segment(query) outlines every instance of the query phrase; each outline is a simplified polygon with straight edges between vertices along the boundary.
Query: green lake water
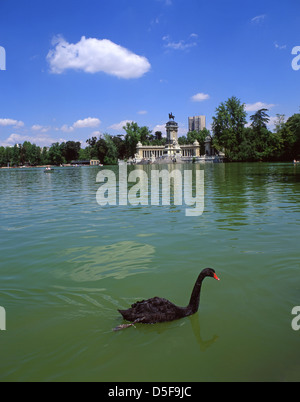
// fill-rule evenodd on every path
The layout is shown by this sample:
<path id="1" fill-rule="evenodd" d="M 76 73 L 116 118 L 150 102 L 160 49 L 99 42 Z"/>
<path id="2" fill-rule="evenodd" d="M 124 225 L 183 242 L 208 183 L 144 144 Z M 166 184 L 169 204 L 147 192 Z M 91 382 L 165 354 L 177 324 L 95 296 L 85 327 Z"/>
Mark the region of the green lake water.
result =
<path id="1" fill-rule="evenodd" d="M 43 169 L 13 169 L 0 171 L 0 304 L 6 311 L 6 330 L 0 331 L 0 381 L 242 381 L 300 381 L 300 332 L 292 329 L 292 307 L 300 305 L 300 167 L 291 164 L 233 164 L 180 165 L 171 168 L 195 170 L 204 170 L 204 212 L 199 216 L 185 216 L 186 205 L 130 205 L 100 206 L 95 199 L 100 186 L 95 177 L 102 168 L 58 168 L 52 173 L 45 174 Z M 199 272 L 206 267 L 214 268 L 221 281 L 207 277 L 203 283 L 198 314 L 176 321 L 152 325 L 141 324 L 116 332 L 111 329 L 124 322 L 117 310 L 127 308 L 135 301 L 156 296 L 164 297 L 179 305 L 186 305 Z M 147 175 L 156 167 L 144 166 Z M 117 172 L 119 167 L 111 167 L 112 172 Z"/>

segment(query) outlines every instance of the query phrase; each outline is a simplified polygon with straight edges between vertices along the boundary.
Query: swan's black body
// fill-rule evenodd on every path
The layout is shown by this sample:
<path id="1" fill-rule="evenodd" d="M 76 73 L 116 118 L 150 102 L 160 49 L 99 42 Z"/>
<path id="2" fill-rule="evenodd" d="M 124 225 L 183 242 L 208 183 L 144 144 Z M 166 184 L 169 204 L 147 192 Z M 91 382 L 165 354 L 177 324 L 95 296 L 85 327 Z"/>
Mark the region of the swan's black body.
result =
<path id="1" fill-rule="evenodd" d="M 199 275 L 193 289 L 188 307 L 180 307 L 163 298 L 156 297 L 134 303 L 128 310 L 118 310 L 122 315 L 125 320 L 133 322 L 146 323 L 155 323 L 176 320 L 193 314 L 197 312 L 199 306 L 201 286 L 203 279 L 207 276 L 214 277 L 215 279 L 219 279 L 216 275 L 214 270 L 210 268 L 205 268 Z"/>

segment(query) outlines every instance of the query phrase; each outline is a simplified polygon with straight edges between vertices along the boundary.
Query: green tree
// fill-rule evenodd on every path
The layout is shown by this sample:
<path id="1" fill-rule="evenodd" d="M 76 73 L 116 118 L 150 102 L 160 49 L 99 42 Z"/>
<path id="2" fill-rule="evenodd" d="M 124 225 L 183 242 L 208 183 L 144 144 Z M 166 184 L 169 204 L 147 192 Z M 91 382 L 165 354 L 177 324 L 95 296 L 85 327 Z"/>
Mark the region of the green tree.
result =
<path id="1" fill-rule="evenodd" d="M 187 137 L 185 136 L 182 136 L 178 137 L 178 144 L 180 145 L 184 145 L 188 144 Z"/>
<path id="2" fill-rule="evenodd" d="M 255 160 L 268 160 L 272 159 L 274 151 L 274 137 L 271 132 L 267 128 L 267 124 L 269 121 L 269 115 L 266 113 L 269 109 L 263 108 L 257 111 L 254 115 L 250 116 L 250 120 L 252 121 L 251 126 L 252 130 L 253 130 L 251 143 L 253 150 L 255 154 Z"/>
<path id="3" fill-rule="evenodd" d="M 300 158 L 300 113 L 292 115 L 287 121 L 286 124 L 287 129 L 289 130 L 291 134 L 291 138 L 290 140 L 292 144 L 293 148 L 292 155 L 293 159 L 297 159 Z"/>
<path id="4" fill-rule="evenodd" d="M 132 123 L 127 122 L 125 127 L 124 125 L 123 129 L 124 129 L 126 133 L 125 138 L 125 153 L 126 157 L 133 157 L 136 152 L 136 148 L 137 144 L 139 141 L 144 145 L 148 145 L 153 141 L 155 140 L 155 136 L 152 136 L 151 131 L 148 127 L 145 126 L 139 127 L 137 123 L 135 122 L 130 122 Z"/>
<path id="5" fill-rule="evenodd" d="M 205 141 L 206 137 L 211 136 L 209 130 L 206 128 L 201 129 L 203 130 L 197 131 L 192 131 L 187 133 L 187 144 L 192 144 L 197 140 L 200 146 L 200 152 L 202 156 L 205 152 Z"/>
<path id="6" fill-rule="evenodd" d="M 95 136 L 90 139 L 86 140 L 86 142 L 88 145 L 85 149 L 85 155 L 88 151 L 89 155 L 90 160 L 91 159 L 96 158 L 103 162 L 103 158 L 101 159 L 99 155 L 99 151 L 97 143 L 98 142 L 97 137 L 96 138 Z M 99 139 L 101 138 L 100 136 Z"/>
<path id="7" fill-rule="evenodd" d="M 73 160 L 78 160 L 79 156 L 79 152 L 81 148 L 81 146 L 80 142 L 70 141 L 65 142 L 67 143 L 63 143 L 61 144 L 62 150 L 62 154 L 68 163 L 72 161 Z"/>
<path id="8" fill-rule="evenodd" d="M 42 159 L 41 154 L 41 148 L 35 144 L 31 144 L 29 141 L 25 141 L 22 145 L 15 145 L 14 150 L 14 160 L 18 159 L 18 163 L 16 164 L 28 164 L 32 166 L 35 166 L 40 164 Z"/>
<path id="9" fill-rule="evenodd" d="M 38 146 L 34 144 L 33 143 L 32 154 L 32 158 L 33 158 L 32 162 L 34 166 L 42 164 L 41 163 L 41 148 Z"/>
<path id="10" fill-rule="evenodd" d="M 92 158 L 95 157 L 102 163 L 104 163 L 104 159 L 107 153 L 107 144 L 104 138 L 100 137 L 93 148 L 93 152 L 92 150 L 91 155 Z"/>
<path id="11" fill-rule="evenodd" d="M 26 163 L 30 165 L 31 163 L 32 150 L 32 146 L 30 142 L 26 141 L 19 147 L 20 151 L 20 164 L 24 165 Z"/>
<path id="12" fill-rule="evenodd" d="M 43 147 L 41 151 L 41 164 L 45 165 L 48 164 L 49 164 L 48 150 L 47 147 Z"/>
<path id="13" fill-rule="evenodd" d="M 140 130 L 138 124 L 134 122 L 129 123 L 128 121 L 124 127 L 123 125 L 123 129 L 124 129 L 126 133 L 125 138 L 125 149 L 126 157 L 133 157 L 136 152 L 136 147 L 138 142 L 141 140 L 140 135 Z"/>
<path id="14" fill-rule="evenodd" d="M 82 160 L 88 160 L 92 159 L 91 154 L 91 147 L 87 147 L 83 149 L 81 148 L 79 151 L 78 156 L 78 160 L 84 161 Z"/>
<path id="15" fill-rule="evenodd" d="M 140 140 L 142 143 L 143 144 L 150 144 L 152 140 L 153 142 L 154 136 L 151 134 L 152 132 L 148 127 L 144 126 L 140 127 L 139 127 L 138 131 L 140 136 Z"/>
<path id="16" fill-rule="evenodd" d="M 2 166 L 2 167 L 7 165 L 6 155 L 5 148 L 6 147 L 0 146 L 0 166 Z"/>
<path id="17" fill-rule="evenodd" d="M 86 140 L 86 142 L 88 145 L 88 146 L 92 148 L 95 147 L 95 146 L 97 142 L 97 137 L 93 136 L 95 137 L 93 137 L 90 139 Z"/>
<path id="18" fill-rule="evenodd" d="M 259 109 L 254 115 L 250 116 L 250 120 L 252 121 L 251 126 L 253 129 L 258 131 L 264 128 L 267 128 L 267 123 L 270 121 L 269 116 L 266 112 L 269 110 L 265 108 L 261 108 L 263 109 Z"/>
<path id="19" fill-rule="evenodd" d="M 104 134 L 104 139 L 106 144 L 107 150 L 106 154 L 104 157 L 104 164 L 111 165 L 117 164 L 118 160 L 118 151 L 117 147 L 112 138 L 109 134 Z"/>
<path id="20" fill-rule="evenodd" d="M 283 114 L 276 114 L 275 127 L 275 132 L 279 132 L 284 128 L 285 124 L 285 115 Z"/>
<path id="21" fill-rule="evenodd" d="M 66 161 L 62 153 L 62 149 L 59 143 L 58 142 L 53 144 L 52 145 L 49 150 L 48 155 L 48 159 L 50 164 L 56 165 L 60 165 L 61 164 L 66 163 Z"/>
<path id="22" fill-rule="evenodd" d="M 258 156 L 255 149 L 254 144 L 255 133 L 252 127 L 245 127 L 242 134 L 242 137 L 238 152 L 236 156 L 236 160 L 241 161 L 256 161 L 258 160 Z"/>
<path id="23" fill-rule="evenodd" d="M 212 129 L 214 134 L 214 145 L 219 150 L 225 147 L 225 155 L 230 160 L 235 160 L 241 143 L 243 138 L 243 132 L 246 121 L 246 113 L 244 108 L 244 104 L 241 104 L 240 100 L 235 97 L 231 97 L 226 102 L 222 102 L 216 110 L 216 116 L 213 117 Z"/>
<path id="24" fill-rule="evenodd" d="M 11 166 L 19 166 L 20 164 L 24 164 L 21 154 L 22 149 L 23 148 L 16 144 L 12 148 L 8 147 L 7 148 L 8 162 L 9 162 Z"/>
<path id="25" fill-rule="evenodd" d="M 125 141 L 120 137 L 123 137 L 119 135 L 117 136 L 112 136 L 112 140 L 114 143 L 117 149 L 117 153 L 118 159 L 124 159 L 125 156 L 126 158 L 126 154 Z"/>
<path id="26" fill-rule="evenodd" d="M 162 132 L 160 131 L 156 131 L 154 135 L 155 136 L 155 140 L 160 141 L 162 140 Z"/>

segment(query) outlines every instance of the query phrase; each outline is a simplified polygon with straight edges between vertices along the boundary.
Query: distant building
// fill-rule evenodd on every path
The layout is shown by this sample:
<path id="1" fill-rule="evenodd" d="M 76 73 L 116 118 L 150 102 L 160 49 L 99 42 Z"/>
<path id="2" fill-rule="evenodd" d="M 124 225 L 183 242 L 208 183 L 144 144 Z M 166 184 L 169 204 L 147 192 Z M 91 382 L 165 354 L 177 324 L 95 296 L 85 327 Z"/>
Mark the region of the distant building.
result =
<path id="1" fill-rule="evenodd" d="M 205 154 L 201 155 L 199 142 L 196 140 L 191 144 L 179 145 L 178 140 L 178 123 L 176 123 L 173 114 L 169 114 L 169 120 L 166 124 L 166 141 L 165 145 L 144 145 L 139 141 L 137 144 L 135 156 L 127 161 L 127 164 L 147 164 L 152 163 L 156 164 L 173 163 L 190 163 L 213 162 L 223 162 L 224 156 L 222 153 L 217 154 L 211 143 L 212 140 L 210 136 L 206 137 L 204 142 L 205 150 Z M 205 128 L 205 116 L 197 116 L 193 118 L 197 123 L 197 118 L 199 118 L 198 126 L 191 128 L 192 131 L 195 130 L 199 131 L 203 128 Z M 123 161 L 119 161 L 119 163 L 123 163 Z"/>
<path id="2" fill-rule="evenodd" d="M 99 166 L 100 165 L 100 161 L 98 160 L 92 159 L 94 160 L 90 160 L 90 166 Z"/>
<path id="3" fill-rule="evenodd" d="M 189 132 L 194 131 L 200 131 L 204 128 L 206 127 L 206 119 L 204 115 L 199 115 L 201 116 L 196 116 L 190 117 L 188 118 L 188 122 Z"/>
<path id="4" fill-rule="evenodd" d="M 69 163 L 72 165 L 83 166 L 89 166 L 87 165 L 94 166 L 99 166 L 101 161 L 92 159 L 93 160 L 73 160 Z"/>
<path id="5" fill-rule="evenodd" d="M 171 114 L 169 114 L 169 120 L 166 124 L 166 144 L 159 146 L 143 145 L 139 141 L 137 145 L 137 150 L 135 156 L 135 160 L 139 162 L 146 161 L 150 161 L 155 162 L 156 160 L 160 160 L 166 162 L 168 159 L 174 161 L 182 160 L 187 162 L 196 158 L 200 157 L 200 146 L 197 140 L 193 144 L 183 145 L 179 145 L 178 140 L 178 123 L 174 121 L 175 117 Z"/>

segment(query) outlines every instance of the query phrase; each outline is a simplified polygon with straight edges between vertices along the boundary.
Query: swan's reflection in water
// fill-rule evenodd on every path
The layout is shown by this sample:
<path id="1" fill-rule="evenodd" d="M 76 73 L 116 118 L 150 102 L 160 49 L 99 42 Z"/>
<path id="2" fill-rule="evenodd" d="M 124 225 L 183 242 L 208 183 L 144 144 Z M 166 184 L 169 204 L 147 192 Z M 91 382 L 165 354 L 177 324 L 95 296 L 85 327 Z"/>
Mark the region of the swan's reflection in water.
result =
<path id="1" fill-rule="evenodd" d="M 204 352 L 207 349 L 219 338 L 216 334 L 209 340 L 204 340 L 201 336 L 201 330 L 200 325 L 199 314 L 194 314 L 194 315 L 187 317 L 189 320 L 191 324 L 193 332 L 197 342 L 200 346 L 200 350 Z"/>
<path id="2" fill-rule="evenodd" d="M 210 340 L 204 340 L 201 335 L 200 321 L 199 317 L 199 313 L 194 314 L 179 320 L 175 320 L 170 322 L 157 323 L 153 324 L 146 324 L 138 323 L 134 324 L 133 330 L 137 330 L 144 334 L 155 333 L 161 335 L 167 331 L 172 330 L 172 331 L 177 330 L 181 327 L 185 326 L 188 319 L 190 322 L 194 336 L 201 352 L 205 351 L 213 344 L 214 344 L 219 337 L 218 335 L 214 335 Z M 147 344 L 152 343 L 156 339 L 152 337 L 145 343 Z M 124 329 L 117 332 L 122 332 L 129 329 Z M 125 321 L 121 322 L 124 324 L 129 322 Z"/>

